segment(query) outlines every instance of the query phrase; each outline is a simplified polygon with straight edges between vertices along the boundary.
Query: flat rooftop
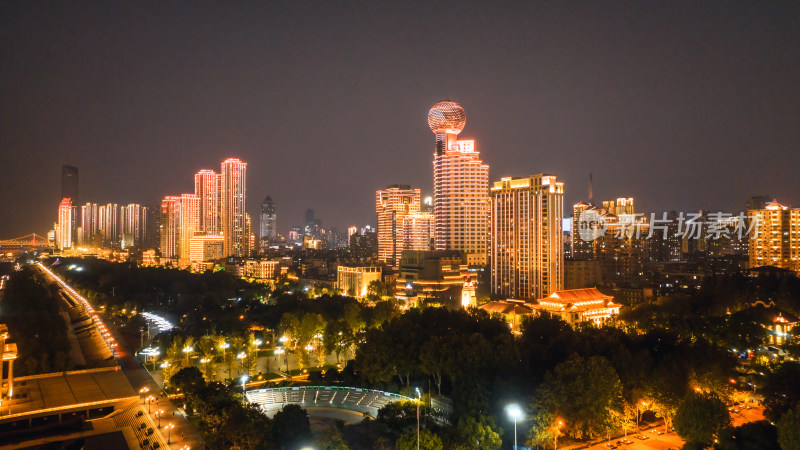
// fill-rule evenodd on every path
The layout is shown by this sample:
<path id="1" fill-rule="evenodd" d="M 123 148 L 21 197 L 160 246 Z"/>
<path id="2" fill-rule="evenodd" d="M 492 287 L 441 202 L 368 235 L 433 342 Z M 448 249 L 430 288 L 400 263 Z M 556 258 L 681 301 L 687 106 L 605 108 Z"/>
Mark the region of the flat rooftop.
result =
<path id="1" fill-rule="evenodd" d="M 14 399 L 5 401 L 0 409 L 0 421 L 10 415 L 35 413 L 41 410 L 62 409 L 85 404 L 98 404 L 115 400 L 134 397 L 138 395 L 132 387 L 123 372 L 114 368 L 60 373 L 56 373 L 23 377 L 14 379 Z"/>

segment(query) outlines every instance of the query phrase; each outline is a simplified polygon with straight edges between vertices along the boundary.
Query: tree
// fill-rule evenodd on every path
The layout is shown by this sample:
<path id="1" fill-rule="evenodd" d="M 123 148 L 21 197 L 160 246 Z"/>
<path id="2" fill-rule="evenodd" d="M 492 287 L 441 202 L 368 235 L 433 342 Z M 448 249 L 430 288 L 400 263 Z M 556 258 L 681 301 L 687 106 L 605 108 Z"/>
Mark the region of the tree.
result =
<path id="1" fill-rule="evenodd" d="M 399 431 L 416 423 L 416 403 L 412 401 L 396 401 L 387 404 L 378 410 L 377 421 L 384 423 L 390 428 L 394 430 Z"/>
<path id="2" fill-rule="evenodd" d="M 465 415 L 458 420 L 456 431 L 461 441 L 466 449 L 483 450 L 483 449 L 496 450 L 502 446 L 502 438 L 503 430 L 497 426 L 494 420 L 491 416 L 480 415 L 477 420 L 474 417 Z"/>
<path id="3" fill-rule="evenodd" d="M 336 427 L 329 427 L 319 433 L 319 437 L 314 441 L 314 448 L 321 450 L 349 450 L 349 447 L 343 438 L 341 433 Z"/>
<path id="4" fill-rule="evenodd" d="M 764 402 L 765 408 L 764 415 L 769 421 L 776 422 L 786 412 L 800 406 L 800 363 L 796 362 L 784 362 L 775 370 L 771 373 L 767 375 L 762 391 L 764 395 Z"/>
<path id="5" fill-rule="evenodd" d="M 186 367 L 181 369 L 170 378 L 169 381 L 172 386 L 181 391 L 187 396 L 194 395 L 205 387 L 206 383 L 202 374 L 198 368 L 194 367 Z"/>
<path id="6" fill-rule="evenodd" d="M 534 411 L 540 411 L 552 423 L 554 415 L 563 420 L 565 434 L 578 439 L 589 438 L 604 434 L 613 423 L 614 417 L 610 411 L 622 411 L 622 387 L 617 373 L 605 357 L 595 356 L 585 359 L 574 353 L 567 361 L 559 364 L 545 376 L 545 382 L 537 389 L 535 399 L 530 408 Z M 532 430 L 532 435 L 541 434 L 543 430 Z"/>
<path id="7" fill-rule="evenodd" d="M 745 423 L 735 428 L 726 430 L 722 432 L 716 447 L 722 450 L 749 450 L 772 449 L 778 448 L 777 428 L 764 419 L 760 421 Z"/>
<path id="8" fill-rule="evenodd" d="M 777 424 L 778 438 L 778 443 L 783 450 L 800 449 L 800 407 L 785 413 L 783 415 Z"/>
<path id="9" fill-rule="evenodd" d="M 298 405 L 292 404 L 288 404 L 273 417 L 273 428 L 276 441 L 282 449 L 289 450 L 300 448 L 311 443 L 312 439 L 309 418 L 306 410 Z"/>
<path id="10" fill-rule="evenodd" d="M 437 435 L 426 429 L 422 429 L 419 433 L 419 450 L 443 450 L 443 445 L 441 439 Z M 416 430 L 404 434 L 396 441 L 396 450 L 416 450 L 418 439 Z"/>
<path id="11" fill-rule="evenodd" d="M 436 385 L 438 394 L 441 395 L 442 375 L 447 369 L 451 354 L 451 349 L 447 346 L 444 338 L 438 336 L 434 336 L 423 344 L 420 350 L 420 368 L 427 374 L 433 377 L 434 384 Z"/>
<path id="12" fill-rule="evenodd" d="M 715 437 L 719 436 L 720 432 L 731 425 L 730 416 L 725 405 L 715 393 L 707 393 L 690 392 L 679 405 L 674 418 L 676 432 L 689 443 L 693 444 L 706 445 L 710 444 Z"/>

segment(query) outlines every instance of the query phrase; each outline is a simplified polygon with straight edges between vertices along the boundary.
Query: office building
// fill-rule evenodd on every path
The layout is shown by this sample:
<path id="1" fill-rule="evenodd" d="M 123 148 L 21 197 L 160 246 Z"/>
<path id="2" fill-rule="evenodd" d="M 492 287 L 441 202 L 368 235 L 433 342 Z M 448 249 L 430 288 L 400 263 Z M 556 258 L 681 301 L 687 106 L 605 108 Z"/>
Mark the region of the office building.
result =
<path id="1" fill-rule="evenodd" d="M 353 266 L 339 265 L 337 268 L 337 288 L 341 291 L 343 295 L 354 297 L 360 299 L 366 297 L 369 284 L 374 281 L 381 281 L 382 273 L 381 268 L 376 266 Z"/>
<path id="2" fill-rule="evenodd" d="M 435 136 L 434 165 L 434 185 L 433 206 L 435 222 L 434 243 L 436 250 L 457 250 L 466 254 L 469 265 L 485 265 L 487 260 L 489 220 L 488 174 L 489 168 L 481 159 L 474 140 L 457 140 L 458 135 L 463 129 L 466 123 L 466 115 L 463 108 L 458 103 L 445 100 L 434 105 L 430 110 L 428 116 L 428 124 Z"/>
<path id="3" fill-rule="evenodd" d="M 214 261 L 224 257 L 224 237 L 217 235 L 198 235 L 192 237 L 190 241 L 190 263 Z"/>
<path id="4" fill-rule="evenodd" d="M 61 198 L 70 198 L 74 206 L 79 205 L 79 185 L 78 168 L 73 166 L 64 165 L 62 166 L 61 187 Z"/>
<path id="5" fill-rule="evenodd" d="M 563 236 L 562 227 L 564 184 L 553 175 L 538 174 L 523 178 L 503 178 L 491 187 L 491 284 L 493 293 L 509 298 L 532 300 L 546 296 L 555 291 L 563 289 L 564 281 Z"/>
<path id="6" fill-rule="evenodd" d="M 276 231 L 276 207 L 274 202 L 269 195 L 267 196 L 261 206 L 260 231 L 260 236 L 262 243 L 262 247 L 268 246 L 269 242 L 275 239 L 277 234 Z"/>

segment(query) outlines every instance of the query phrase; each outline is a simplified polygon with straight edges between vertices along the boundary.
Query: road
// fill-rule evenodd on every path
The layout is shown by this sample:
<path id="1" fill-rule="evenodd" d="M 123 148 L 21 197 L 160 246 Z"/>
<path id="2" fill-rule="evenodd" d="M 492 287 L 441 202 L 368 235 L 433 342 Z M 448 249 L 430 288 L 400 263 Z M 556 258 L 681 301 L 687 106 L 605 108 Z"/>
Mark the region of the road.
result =
<path id="1" fill-rule="evenodd" d="M 187 447 L 191 449 L 204 449 L 205 445 L 200 436 L 189 423 L 185 415 L 174 402 L 169 400 L 156 382 L 123 345 L 111 345 L 115 342 L 122 342 L 114 336 L 120 335 L 114 329 L 106 327 L 101 317 L 95 311 L 88 301 L 55 274 L 39 262 L 38 267 L 48 276 L 58 283 L 71 297 L 85 305 L 87 311 L 94 319 L 97 327 L 105 331 L 106 341 L 114 354 L 115 360 L 120 367 L 134 389 L 141 392 L 144 387 L 150 390 L 141 397 L 150 396 L 154 397 L 148 408 L 154 422 L 159 423 L 155 413 L 160 410 L 164 411 L 160 422 L 162 429 L 169 424 L 173 424 L 174 428 L 171 432 L 171 448 L 180 449 Z"/>

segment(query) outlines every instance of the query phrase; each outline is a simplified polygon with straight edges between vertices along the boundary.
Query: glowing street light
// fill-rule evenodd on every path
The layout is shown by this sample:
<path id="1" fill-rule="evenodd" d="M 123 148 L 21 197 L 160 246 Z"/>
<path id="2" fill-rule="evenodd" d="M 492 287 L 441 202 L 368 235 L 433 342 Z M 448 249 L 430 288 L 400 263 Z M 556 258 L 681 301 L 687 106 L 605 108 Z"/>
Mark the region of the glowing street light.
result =
<path id="1" fill-rule="evenodd" d="M 561 426 L 563 425 L 563 421 L 559 419 L 557 422 L 557 426 L 556 430 L 554 434 L 554 450 L 557 450 L 557 438 L 559 434 Z"/>
<path id="2" fill-rule="evenodd" d="M 243 395 L 244 401 L 246 404 L 246 382 L 248 381 L 249 377 L 250 376 L 244 375 L 241 378 L 242 385 L 243 389 Z"/>
<path id="3" fill-rule="evenodd" d="M 420 413 L 419 413 L 421 398 L 421 394 L 419 388 L 415 388 L 417 399 L 417 409 L 416 413 L 417 417 L 417 450 L 419 450 L 420 446 Z"/>
<path id="4" fill-rule="evenodd" d="M 517 423 L 523 420 L 524 414 L 521 408 L 518 404 L 511 404 L 506 407 L 506 411 L 510 418 L 514 423 L 514 450 L 517 450 Z"/>
<path id="5" fill-rule="evenodd" d="M 160 430 L 161 426 L 160 423 L 162 415 L 163 415 L 164 411 L 165 410 L 161 409 L 160 410 L 156 412 L 156 416 L 158 419 L 158 423 L 157 428 L 159 428 Z"/>
<path id="6" fill-rule="evenodd" d="M 164 426 L 166 427 L 164 427 L 168 432 L 168 440 L 167 444 L 169 445 L 171 442 L 171 431 L 175 426 L 175 425 L 171 423 Z"/>

